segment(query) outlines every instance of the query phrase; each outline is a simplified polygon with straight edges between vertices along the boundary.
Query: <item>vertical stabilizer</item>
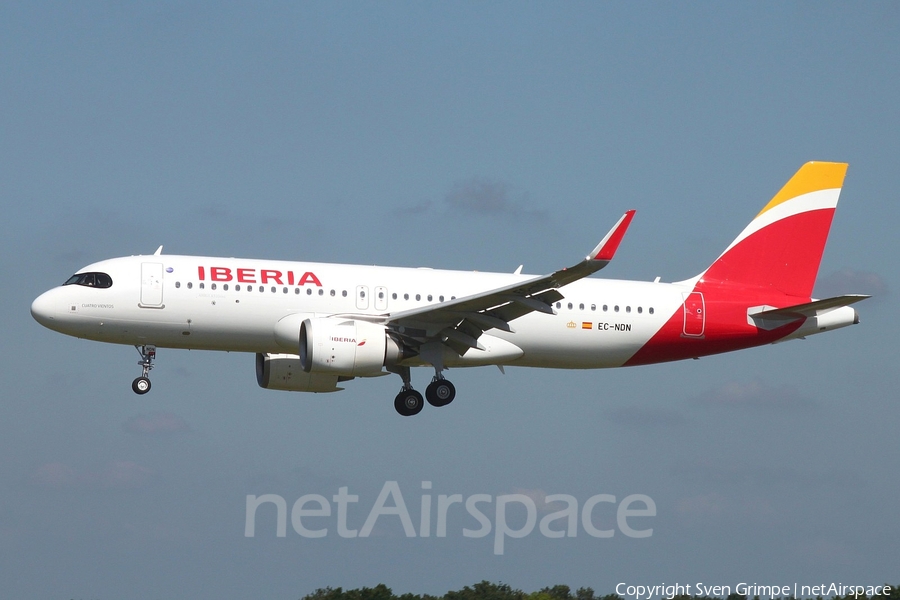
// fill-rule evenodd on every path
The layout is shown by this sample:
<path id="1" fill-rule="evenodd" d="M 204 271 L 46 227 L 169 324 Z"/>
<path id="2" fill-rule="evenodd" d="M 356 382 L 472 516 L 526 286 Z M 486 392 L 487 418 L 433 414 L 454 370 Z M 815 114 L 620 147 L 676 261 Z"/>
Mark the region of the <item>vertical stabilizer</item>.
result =
<path id="1" fill-rule="evenodd" d="M 792 177 L 701 277 L 702 283 L 737 285 L 808 299 L 812 292 L 832 220 L 848 165 L 844 163 L 808 162 Z"/>

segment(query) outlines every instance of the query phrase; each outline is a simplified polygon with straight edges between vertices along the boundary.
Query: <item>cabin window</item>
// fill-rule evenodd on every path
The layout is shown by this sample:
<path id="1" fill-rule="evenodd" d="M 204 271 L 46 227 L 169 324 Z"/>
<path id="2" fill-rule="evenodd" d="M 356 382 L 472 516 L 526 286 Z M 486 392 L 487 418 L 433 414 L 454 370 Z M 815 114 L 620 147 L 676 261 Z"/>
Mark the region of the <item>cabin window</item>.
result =
<path id="1" fill-rule="evenodd" d="M 241 289 L 241 288 L 240 284 L 236 284 L 238 285 L 235 285 L 235 291 L 240 291 Z M 227 284 L 222 288 L 227 289 Z"/>
<path id="2" fill-rule="evenodd" d="M 591 311 L 596 311 L 596 304 L 591 304 L 591 308 L 590 306 Z"/>
<path id="3" fill-rule="evenodd" d="M 205 289 L 205 284 L 202 282 L 200 282 L 199 285 L 199 289 Z"/>
<path id="4" fill-rule="evenodd" d="M 283 289 L 283 293 L 286 294 L 288 293 L 288 287 L 284 287 Z M 273 290 L 274 292 L 274 287 Z"/>
<path id="5" fill-rule="evenodd" d="M 442 302 L 444 302 L 444 296 L 442 295 L 439 296 L 439 301 Z"/>
<path id="6" fill-rule="evenodd" d="M 324 289 L 319 289 L 318 291 L 318 295 L 323 296 L 324 294 Z"/>
<path id="7" fill-rule="evenodd" d="M 217 284 L 215 283 L 211 283 L 211 290 L 216 290 L 217 286 Z"/>
<path id="8" fill-rule="evenodd" d="M 396 300 L 398 296 L 397 293 L 392 293 L 392 296 L 391 296 L 393 300 Z"/>
<path id="9" fill-rule="evenodd" d="M 187 284 L 186 284 L 188 289 L 192 289 L 193 285 L 192 282 L 187 282 Z"/>
<path id="10" fill-rule="evenodd" d="M 342 297 L 347 297 L 347 292 L 348 291 L 344 290 L 342 292 Z M 361 294 L 361 298 L 363 296 L 362 292 Z"/>
<path id="11" fill-rule="evenodd" d="M 176 289 L 180 288 L 181 286 L 180 282 L 176 281 L 175 284 Z"/>
<path id="12" fill-rule="evenodd" d="M 614 307 L 614 311 L 616 312 L 620 312 L 618 311 L 620 310 L 618 305 L 615 305 Z"/>
<path id="13" fill-rule="evenodd" d="M 648 309 L 648 313 L 650 314 L 654 314 L 654 310 L 653 307 L 651 307 Z"/>
<path id="14" fill-rule="evenodd" d="M 637 309 L 638 314 L 642 314 L 643 310 L 642 307 L 638 306 Z"/>
<path id="15" fill-rule="evenodd" d="M 624 312 L 629 313 L 631 312 L 631 308 L 630 306 L 626 306 L 626 311 Z"/>
<path id="16" fill-rule="evenodd" d="M 408 293 L 404 293 L 403 297 L 404 299 L 405 300 L 409 300 L 409 295 Z"/>
<path id="17" fill-rule="evenodd" d="M 223 284 L 223 289 L 224 291 L 228 291 L 229 287 L 227 283 L 225 284 Z"/>
<path id="18" fill-rule="evenodd" d="M 421 300 L 421 296 L 422 295 L 418 294 L 417 293 L 415 297 L 416 301 L 420 301 Z"/>
<path id="19" fill-rule="evenodd" d="M 579 309 L 582 310 L 584 310 L 585 305 L 582 303 L 579 304 Z"/>

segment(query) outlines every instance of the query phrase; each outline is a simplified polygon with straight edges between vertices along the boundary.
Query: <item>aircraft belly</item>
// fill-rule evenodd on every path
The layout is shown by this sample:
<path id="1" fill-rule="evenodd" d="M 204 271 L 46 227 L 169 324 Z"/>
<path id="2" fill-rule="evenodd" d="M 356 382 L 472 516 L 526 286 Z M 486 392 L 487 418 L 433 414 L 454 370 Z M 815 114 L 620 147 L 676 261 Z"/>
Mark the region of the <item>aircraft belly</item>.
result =
<path id="1" fill-rule="evenodd" d="M 524 336 L 516 335 L 515 339 L 523 348 L 523 356 L 511 364 L 536 367 L 585 369 L 590 368 L 605 368 L 621 366 L 631 357 L 652 334 L 633 329 L 629 332 L 619 331 L 611 335 L 603 335 L 610 333 L 594 330 L 573 330 L 555 338 L 548 336 Z"/>

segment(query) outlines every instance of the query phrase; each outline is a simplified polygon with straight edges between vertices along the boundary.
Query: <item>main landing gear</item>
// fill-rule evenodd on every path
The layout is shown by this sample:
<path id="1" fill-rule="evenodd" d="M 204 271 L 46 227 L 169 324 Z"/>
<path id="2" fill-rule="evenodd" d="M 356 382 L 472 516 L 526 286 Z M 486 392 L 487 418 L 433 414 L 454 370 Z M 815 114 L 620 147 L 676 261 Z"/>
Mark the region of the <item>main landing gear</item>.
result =
<path id="1" fill-rule="evenodd" d="M 395 398 L 394 405 L 396 411 L 403 416 L 412 416 L 418 414 L 422 409 L 424 405 L 424 401 L 422 395 L 411 387 L 404 385 L 400 392 Z"/>
<path id="2" fill-rule="evenodd" d="M 149 377 L 149 372 L 153 367 L 153 361 L 156 356 L 156 347 L 152 345 L 146 345 L 141 347 L 135 346 L 141 357 L 141 361 L 137 362 L 142 368 L 142 375 L 134 380 L 132 384 L 132 388 L 135 393 L 141 395 L 145 394 L 151 389 L 151 383 Z"/>
<path id="3" fill-rule="evenodd" d="M 455 397 L 455 387 L 450 381 L 445 379 L 441 376 L 436 375 L 431 383 L 427 386 L 425 394 L 428 403 L 436 407 L 442 407 L 452 402 Z"/>
<path id="4" fill-rule="evenodd" d="M 424 399 L 421 393 L 412 388 L 409 367 L 400 367 L 395 370 L 403 379 L 403 386 L 394 401 L 395 410 L 402 416 L 412 416 L 418 414 L 424 406 L 424 400 L 433 406 L 440 407 L 448 405 L 456 396 L 455 386 L 441 375 L 437 373 L 431 383 L 427 386 Z"/>

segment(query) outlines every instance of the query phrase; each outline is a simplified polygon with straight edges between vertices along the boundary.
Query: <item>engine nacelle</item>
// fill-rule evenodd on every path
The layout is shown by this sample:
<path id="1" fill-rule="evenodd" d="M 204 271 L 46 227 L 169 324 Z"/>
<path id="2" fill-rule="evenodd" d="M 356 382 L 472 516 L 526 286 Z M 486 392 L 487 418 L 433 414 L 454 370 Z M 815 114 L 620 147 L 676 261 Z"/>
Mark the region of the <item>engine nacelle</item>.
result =
<path id="1" fill-rule="evenodd" d="M 316 392 L 331 392 L 343 390 L 336 383 L 346 379 L 336 375 L 321 373 L 309 373 L 303 370 L 299 356 L 291 354 L 266 354 L 256 353 L 256 373 L 259 386 L 266 389 L 289 391 Z"/>
<path id="2" fill-rule="evenodd" d="M 389 336 L 383 326 L 363 321 L 334 318 L 314 318 L 304 320 L 300 326 L 299 341 L 299 357 L 303 370 L 307 373 L 324 373 L 348 376 L 371 376 L 381 374 L 383 367 L 396 364 L 405 357 L 402 346 Z"/>

